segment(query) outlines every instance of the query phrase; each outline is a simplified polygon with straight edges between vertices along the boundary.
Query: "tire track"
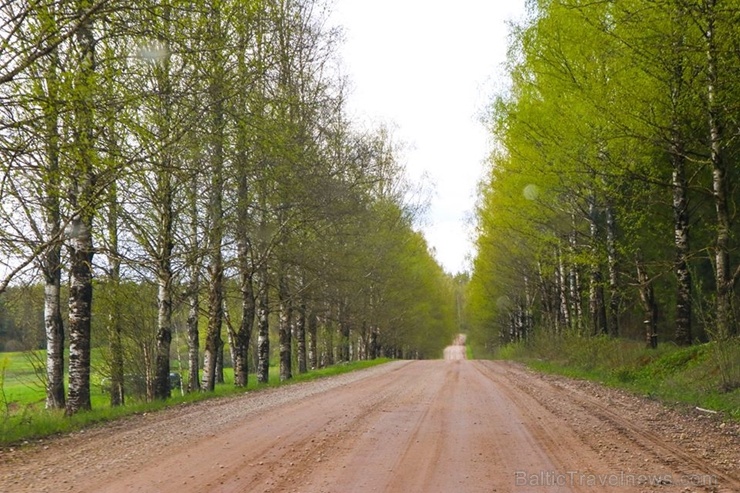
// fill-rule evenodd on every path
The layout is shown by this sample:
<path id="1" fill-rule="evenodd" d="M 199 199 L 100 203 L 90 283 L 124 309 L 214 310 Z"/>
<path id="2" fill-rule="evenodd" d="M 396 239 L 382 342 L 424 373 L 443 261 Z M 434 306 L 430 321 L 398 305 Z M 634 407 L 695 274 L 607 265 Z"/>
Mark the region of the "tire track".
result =
<path id="1" fill-rule="evenodd" d="M 565 423 L 547 409 L 531 394 L 512 387 L 511 382 L 481 362 L 476 361 L 473 366 L 479 374 L 492 383 L 499 392 L 513 404 L 522 417 L 522 422 L 531 433 L 534 439 L 533 447 L 543 447 L 555 467 L 553 471 L 548 471 L 560 476 L 565 475 L 567 484 L 574 492 L 594 492 L 593 488 L 588 485 L 583 485 L 584 481 L 575 480 L 575 476 L 570 473 L 603 475 L 609 471 L 609 465 L 598 456 L 594 456 L 593 452 L 569 424 Z M 624 488 L 615 488 L 604 484 L 601 491 L 607 492 L 616 491 L 624 491 Z"/>
<path id="2" fill-rule="evenodd" d="M 483 366 L 505 389 L 507 385 L 515 387 L 514 393 L 524 394 L 555 416 L 568 416 L 569 422 L 574 423 L 573 431 L 581 437 L 582 441 L 595 451 L 608 456 L 613 466 L 622 471 L 628 471 L 633 474 L 652 466 L 650 459 L 669 471 L 663 474 L 645 474 L 652 477 L 653 481 L 647 481 L 644 485 L 663 492 L 674 491 L 710 491 L 716 493 L 731 493 L 740 491 L 740 480 L 724 472 L 675 445 L 669 443 L 665 438 L 630 419 L 619 414 L 621 410 L 614 410 L 598 399 L 581 392 L 569 390 L 546 381 L 531 373 L 503 363 L 484 362 Z M 593 429 L 602 430 L 598 436 L 593 433 Z M 607 454 L 616 450 L 620 453 Z"/>

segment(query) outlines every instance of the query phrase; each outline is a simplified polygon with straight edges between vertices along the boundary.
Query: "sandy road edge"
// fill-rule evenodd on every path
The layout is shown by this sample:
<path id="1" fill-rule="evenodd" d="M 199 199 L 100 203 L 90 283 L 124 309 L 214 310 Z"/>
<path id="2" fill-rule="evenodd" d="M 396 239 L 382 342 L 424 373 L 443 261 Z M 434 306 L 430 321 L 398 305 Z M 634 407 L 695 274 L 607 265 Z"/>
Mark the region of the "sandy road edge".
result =
<path id="1" fill-rule="evenodd" d="M 504 361 L 480 361 L 481 365 L 488 369 L 514 391 L 532 398 L 554 415 L 575 425 L 585 443 L 605 457 L 610 457 L 615 467 L 641 469 L 646 467 L 663 466 L 674 469 L 674 477 L 687 477 L 700 474 L 717 481 L 715 485 L 709 485 L 700 491 L 740 491 L 740 423 L 719 415 L 706 414 L 684 406 L 672 406 L 623 390 L 609 387 L 593 382 L 537 372 L 519 363 Z"/>

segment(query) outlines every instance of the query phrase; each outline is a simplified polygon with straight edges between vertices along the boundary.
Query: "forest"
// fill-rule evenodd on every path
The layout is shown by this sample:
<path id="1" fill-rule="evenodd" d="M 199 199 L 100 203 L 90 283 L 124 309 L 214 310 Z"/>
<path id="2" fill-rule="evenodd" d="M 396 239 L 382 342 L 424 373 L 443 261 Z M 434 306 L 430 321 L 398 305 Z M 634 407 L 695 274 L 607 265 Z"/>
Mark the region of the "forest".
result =
<path id="1" fill-rule="evenodd" d="M 487 175 L 480 186 L 476 216 L 477 252 L 469 288 L 468 310 L 472 333 L 492 348 L 546 334 L 551 338 L 622 338 L 643 341 L 650 348 L 666 343 L 684 346 L 710 341 L 719 344 L 736 343 L 738 332 L 738 297 L 735 289 L 740 273 L 738 208 L 740 169 L 740 2 L 733 0 L 621 0 L 617 1 L 533 0 L 528 2 L 526 18 L 512 26 L 507 67 L 511 83 L 494 97 L 486 121 L 496 143 L 490 157 Z"/>
<path id="2" fill-rule="evenodd" d="M 102 355 L 102 373 L 109 383 L 111 407 L 126 403 L 126 381 L 133 375 L 145 382 L 147 399 L 168 399 L 171 389 L 172 360 L 179 357 L 185 391 L 213 391 L 226 366 L 233 367 L 235 386 L 245 386 L 249 372 L 265 383 L 273 363 L 283 381 L 310 369 L 341 362 L 379 357 L 436 358 L 455 332 L 459 286 L 439 265 L 415 225 L 424 203 L 404 176 L 401 148 L 389 128 L 353 122 L 346 109 L 347 81 L 336 53 L 342 32 L 328 23 L 328 6 L 317 0 L 141 0 L 11 1 L 0 2 L 0 301 L 0 351 L 44 350 L 41 367 L 46 390 L 45 406 L 72 415 L 90 409 L 91 353 Z"/>

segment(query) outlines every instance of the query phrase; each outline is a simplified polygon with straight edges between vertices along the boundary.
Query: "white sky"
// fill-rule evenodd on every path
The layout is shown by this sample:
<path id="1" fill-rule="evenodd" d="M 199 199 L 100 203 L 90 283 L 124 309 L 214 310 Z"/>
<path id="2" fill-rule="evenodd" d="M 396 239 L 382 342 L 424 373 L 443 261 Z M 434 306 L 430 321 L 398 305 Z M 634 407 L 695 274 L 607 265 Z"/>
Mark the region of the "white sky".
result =
<path id="1" fill-rule="evenodd" d="M 344 66 L 350 81 L 349 109 L 355 116 L 396 126 L 395 137 L 409 145 L 403 156 L 410 180 L 417 181 L 426 175 L 434 187 L 431 205 L 422 229 L 428 243 L 435 249 L 437 259 L 448 272 L 455 273 L 468 269 L 468 256 L 472 254 L 471 232 L 468 225 L 475 202 L 475 188 L 483 170 L 482 164 L 489 150 L 489 138 L 479 118 L 494 91 L 505 84 L 502 66 L 506 54 L 508 30 L 506 20 L 518 20 L 524 12 L 524 0 L 458 0 L 454 2 L 437 0 L 334 0 L 333 23 L 343 26 L 345 37 L 342 53 Z"/>

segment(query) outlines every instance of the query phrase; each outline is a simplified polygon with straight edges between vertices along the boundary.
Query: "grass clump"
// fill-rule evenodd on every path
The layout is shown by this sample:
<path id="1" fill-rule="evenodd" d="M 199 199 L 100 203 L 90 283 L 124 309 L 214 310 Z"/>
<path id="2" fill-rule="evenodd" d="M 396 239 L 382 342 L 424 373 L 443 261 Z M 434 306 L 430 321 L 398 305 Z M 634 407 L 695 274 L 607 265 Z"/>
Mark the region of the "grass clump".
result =
<path id="1" fill-rule="evenodd" d="M 595 381 L 614 387 L 625 389 L 670 403 L 680 403 L 723 412 L 740 421 L 740 338 L 685 347 L 678 347 L 672 344 L 663 344 L 657 349 L 649 349 L 641 342 L 605 337 L 586 337 L 570 334 L 557 337 L 541 334 L 526 342 L 510 344 L 499 348 L 496 358 L 520 361 L 539 371 Z"/>

